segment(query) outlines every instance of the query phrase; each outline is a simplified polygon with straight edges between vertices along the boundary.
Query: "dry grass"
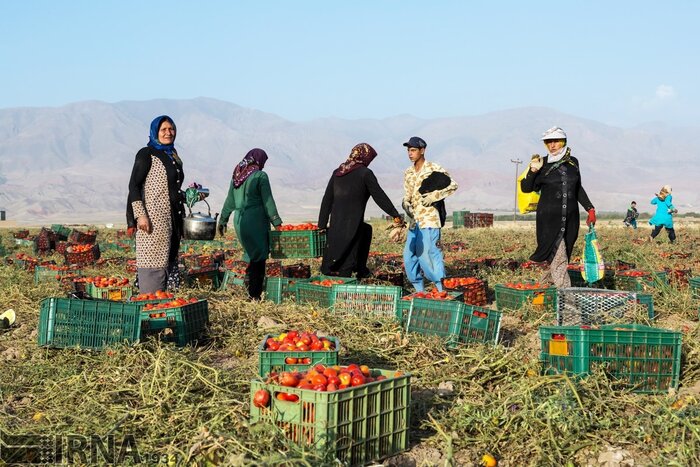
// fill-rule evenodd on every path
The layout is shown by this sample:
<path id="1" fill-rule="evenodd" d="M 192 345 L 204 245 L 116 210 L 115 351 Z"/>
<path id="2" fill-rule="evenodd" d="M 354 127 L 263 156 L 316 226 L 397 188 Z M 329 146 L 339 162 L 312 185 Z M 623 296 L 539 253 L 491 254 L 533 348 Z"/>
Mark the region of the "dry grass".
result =
<path id="1" fill-rule="evenodd" d="M 470 345 L 448 352 L 435 338 L 405 333 L 391 320 L 337 316 L 320 309 L 288 302 L 281 305 L 249 303 L 240 290 L 217 292 L 195 289 L 183 290 L 183 295 L 209 298 L 211 340 L 202 346 L 180 349 L 151 340 L 138 345 L 97 352 L 38 348 L 35 342 L 40 299 L 64 294 L 56 284 L 34 285 L 30 273 L 11 266 L 0 266 L 1 310 L 15 308 L 19 325 L 0 334 L 0 428 L 11 433 L 134 435 L 140 452 L 159 454 L 165 462 L 193 465 L 316 465 L 333 463 L 325 454 L 299 450 L 267 426 L 248 427 L 249 380 L 257 373 L 257 344 L 270 329 L 259 327 L 258 320 L 265 315 L 283 328 L 311 328 L 341 338 L 341 361 L 364 363 L 374 367 L 398 369 L 412 372 L 411 450 L 387 462 L 396 465 L 474 465 L 485 451 L 497 455 L 500 465 L 586 465 L 611 447 L 623 451 L 639 465 L 700 465 L 700 332 L 698 328 L 698 305 L 686 287 L 660 287 L 653 294 L 661 325 L 684 332 L 680 393 L 650 396 L 621 391 L 601 373 L 582 380 L 540 375 L 538 326 L 552 321 L 531 308 L 503 317 L 504 346 Z M 640 267 L 656 270 L 665 267 L 698 270 L 700 231 L 680 230 L 677 244 L 634 244 L 629 231 L 603 227 L 598 230 L 605 260 L 635 261 Z M 449 266 L 463 259 L 487 256 L 523 260 L 534 250 L 532 229 L 500 229 L 486 230 L 444 230 L 443 243 L 464 242 L 465 250 L 445 254 Z M 516 279 L 537 279 L 537 271 L 493 268 L 480 272 L 490 285 Z M 400 247 L 376 237 L 374 250 L 399 253 Z M 92 272 L 124 275 L 123 266 L 115 265 Z M 673 259 L 674 252 L 689 253 L 688 259 Z M 10 246 L 6 232 L 3 244 Z"/>

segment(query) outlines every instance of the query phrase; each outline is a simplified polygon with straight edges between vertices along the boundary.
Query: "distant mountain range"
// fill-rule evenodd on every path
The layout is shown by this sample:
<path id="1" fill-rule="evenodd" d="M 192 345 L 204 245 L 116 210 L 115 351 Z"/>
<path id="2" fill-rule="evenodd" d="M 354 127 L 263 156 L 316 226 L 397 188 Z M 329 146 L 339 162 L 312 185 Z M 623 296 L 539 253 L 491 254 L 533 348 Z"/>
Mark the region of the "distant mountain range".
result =
<path id="1" fill-rule="evenodd" d="M 388 195 L 399 206 L 402 194 L 402 173 L 409 163 L 402 143 L 415 134 L 428 141 L 427 158 L 443 165 L 460 184 L 458 192 L 447 200 L 448 211 L 460 209 L 489 212 L 513 212 L 516 165 L 510 159 L 528 161 L 533 152 L 545 153 L 539 135 L 554 124 L 566 129 L 573 153 L 580 161 L 584 186 L 598 211 L 623 211 L 631 200 L 637 200 L 640 211 L 652 211 L 648 202 L 663 184 L 672 184 L 676 202 L 681 212 L 699 210 L 700 192 L 693 188 L 700 178 L 698 128 L 680 128 L 649 124 L 633 128 L 619 128 L 557 112 L 547 108 L 521 108 L 468 117 L 425 119 L 404 115 L 383 119 L 348 120 L 325 118 L 304 122 L 292 122 L 268 113 L 209 98 L 185 100 L 128 101 L 111 104 L 96 101 L 82 102 L 55 108 L 0 108 L 0 208 L 6 211 L 8 219 L 23 223 L 123 223 L 128 181 L 136 152 L 147 143 L 150 120 L 163 113 L 172 116 L 178 127 L 176 146 L 185 165 L 186 183 L 196 181 L 210 188 L 212 213 L 221 211 L 233 168 L 251 147 L 265 148 L 270 158 L 266 167 L 281 216 L 289 222 L 316 220 L 321 197 L 333 169 L 343 162 L 354 145 L 362 141 L 370 144 L 380 153 L 371 166 Z M 370 201 L 366 215 L 380 215 L 379 209 Z M 194 210 L 207 211 L 202 202 Z"/>

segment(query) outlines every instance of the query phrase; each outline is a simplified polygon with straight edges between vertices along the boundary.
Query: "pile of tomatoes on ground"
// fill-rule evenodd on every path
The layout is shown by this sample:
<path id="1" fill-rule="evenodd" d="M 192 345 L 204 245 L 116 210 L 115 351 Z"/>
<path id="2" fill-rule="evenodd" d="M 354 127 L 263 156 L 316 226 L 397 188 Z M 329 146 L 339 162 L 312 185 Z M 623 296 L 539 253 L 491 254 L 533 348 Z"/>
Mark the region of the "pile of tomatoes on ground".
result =
<path id="1" fill-rule="evenodd" d="M 335 342 L 327 337 L 319 337 L 315 332 L 307 331 L 302 332 L 295 330 L 291 330 L 274 337 L 268 337 L 266 340 L 264 350 L 271 351 L 331 351 L 335 350 Z M 292 362 L 285 361 L 289 364 L 308 363 L 303 361 L 296 361 L 301 359 L 294 358 Z"/>
<path id="2" fill-rule="evenodd" d="M 131 301 L 143 301 L 152 300 L 167 299 L 171 299 L 175 297 L 173 293 L 161 290 L 159 290 L 154 293 L 145 293 L 139 294 L 130 298 Z"/>
<path id="3" fill-rule="evenodd" d="M 361 386 L 372 382 L 386 380 L 387 376 L 380 374 L 374 374 L 367 365 L 358 365 L 353 363 L 346 366 L 325 366 L 321 364 L 317 364 L 305 372 L 291 372 L 271 373 L 266 382 L 292 388 L 311 390 L 322 392 L 331 392 L 348 388 Z M 254 406 L 261 408 L 269 406 L 271 397 L 270 392 L 266 389 L 260 389 L 254 393 L 253 402 Z M 278 392 L 275 396 L 278 400 L 296 402 L 300 399 L 297 394 Z M 399 371 L 394 373 L 394 377 L 399 377 L 404 374 Z"/>
<path id="4" fill-rule="evenodd" d="M 484 283 L 482 280 L 475 277 L 452 277 L 448 278 L 443 278 L 443 286 L 448 289 L 454 289 L 468 287 L 482 286 Z"/>
<path id="5" fill-rule="evenodd" d="M 67 252 L 72 253 L 81 253 L 91 251 L 95 245 L 93 244 L 72 244 L 74 245 L 69 245 L 66 249 Z"/>
<path id="6" fill-rule="evenodd" d="M 177 308 L 190 304 L 197 303 L 198 299 L 193 297 L 189 299 L 183 298 L 181 297 L 167 302 L 157 303 L 149 303 L 144 306 L 143 311 L 162 310 L 162 309 Z M 166 317 L 166 312 L 157 312 L 155 313 L 149 313 L 149 318 L 161 318 Z"/>
<path id="7" fill-rule="evenodd" d="M 638 277 L 647 277 L 651 275 L 651 273 L 645 271 L 635 270 L 620 270 L 615 273 L 619 276 Z"/>
<path id="8" fill-rule="evenodd" d="M 311 223 L 305 223 L 301 224 L 294 225 L 290 224 L 285 224 L 281 226 L 279 230 L 284 231 L 290 231 L 313 230 L 318 230 L 318 225 Z"/>
<path id="9" fill-rule="evenodd" d="M 123 287 L 129 285 L 129 279 L 127 278 L 96 276 L 92 277 L 86 277 L 80 282 L 92 283 L 96 287 L 100 288 L 117 287 Z"/>
<path id="10" fill-rule="evenodd" d="M 339 279 L 320 279 L 316 280 L 310 281 L 310 284 L 318 285 L 326 287 L 330 287 L 333 285 L 343 284 L 345 280 Z"/>
<path id="11" fill-rule="evenodd" d="M 454 298 L 449 295 L 447 291 L 440 291 L 436 289 L 433 289 L 429 291 L 422 291 L 413 293 L 402 298 L 402 300 L 412 300 L 415 298 L 429 299 L 436 300 L 451 300 Z"/>
<path id="12" fill-rule="evenodd" d="M 545 285 L 538 282 L 509 282 L 502 285 L 508 288 L 520 290 L 538 290 L 547 288 Z"/>

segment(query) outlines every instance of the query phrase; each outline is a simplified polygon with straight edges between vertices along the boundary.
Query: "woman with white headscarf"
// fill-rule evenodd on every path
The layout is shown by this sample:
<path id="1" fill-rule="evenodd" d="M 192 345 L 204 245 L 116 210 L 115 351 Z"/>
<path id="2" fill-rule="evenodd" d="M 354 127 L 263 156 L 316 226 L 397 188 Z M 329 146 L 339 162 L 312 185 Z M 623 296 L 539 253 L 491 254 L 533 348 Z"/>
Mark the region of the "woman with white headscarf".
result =
<path id="1" fill-rule="evenodd" d="M 533 155 L 526 177 L 521 180 L 521 188 L 524 193 L 541 192 L 536 214 L 536 226 L 537 248 L 529 259 L 539 262 L 549 262 L 549 269 L 540 282 L 554 285 L 559 288 L 571 286 L 567 268 L 569 259 L 578 236 L 580 220 L 578 204 L 580 203 L 588 213 L 586 222 L 589 226 L 596 221 L 595 210 L 582 185 L 578 160 L 571 155 L 571 150 L 567 145 L 567 135 L 560 127 L 553 127 L 544 132 L 542 139 L 548 152 L 546 156 Z"/>

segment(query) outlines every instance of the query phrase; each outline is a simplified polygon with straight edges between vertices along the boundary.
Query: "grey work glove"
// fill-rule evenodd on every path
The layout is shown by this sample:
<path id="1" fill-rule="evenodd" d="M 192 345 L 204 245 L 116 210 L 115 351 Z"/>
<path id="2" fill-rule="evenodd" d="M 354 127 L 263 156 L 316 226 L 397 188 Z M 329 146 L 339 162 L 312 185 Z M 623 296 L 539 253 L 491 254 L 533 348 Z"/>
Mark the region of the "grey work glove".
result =
<path id="1" fill-rule="evenodd" d="M 542 157 L 538 154 L 533 154 L 531 157 L 531 162 L 530 160 L 529 168 L 531 172 L 535 173 L 539 171 L 543 165 L 544 162 Z"/>
<path id="2" fill-rule="evenodd" d="M 436 202 L 440 200 L 438 191 L 434 191 L 432 192 L 426 193 L 421 196 L 421 201 L 420 199 L 421 204 L 425 207 L 429 207 Z"/>

